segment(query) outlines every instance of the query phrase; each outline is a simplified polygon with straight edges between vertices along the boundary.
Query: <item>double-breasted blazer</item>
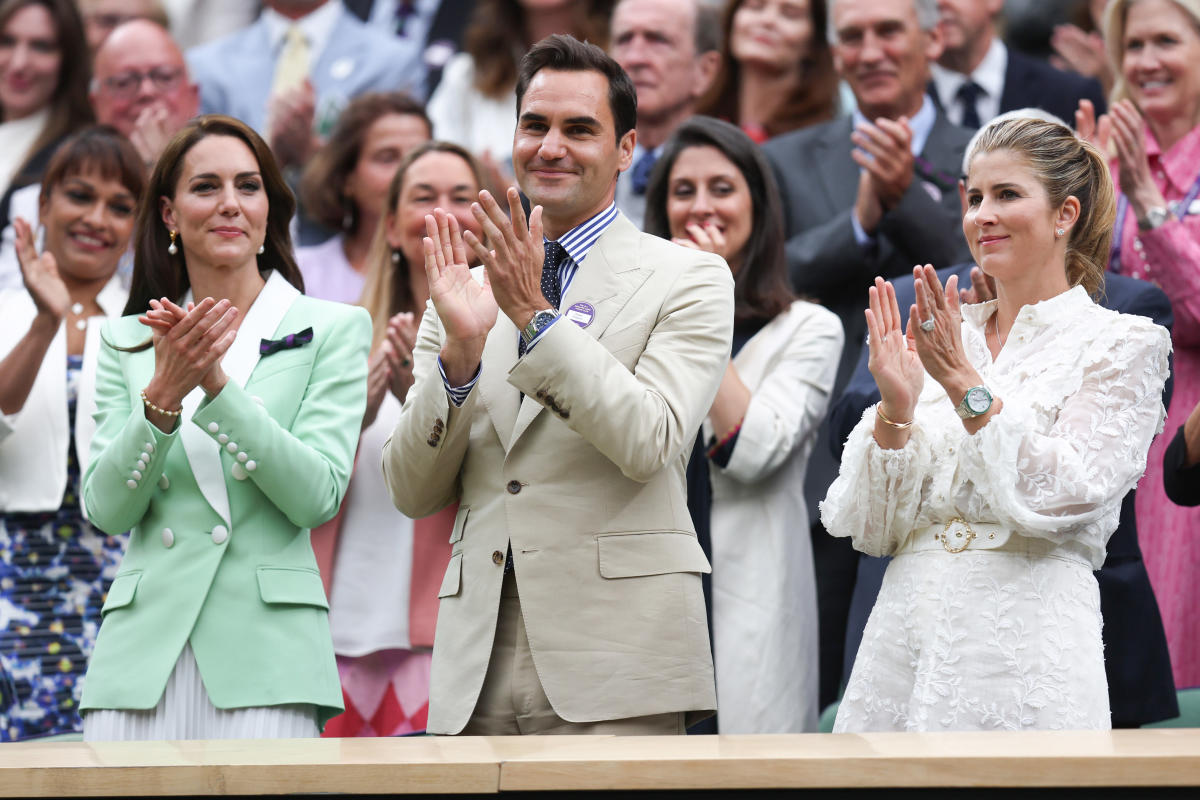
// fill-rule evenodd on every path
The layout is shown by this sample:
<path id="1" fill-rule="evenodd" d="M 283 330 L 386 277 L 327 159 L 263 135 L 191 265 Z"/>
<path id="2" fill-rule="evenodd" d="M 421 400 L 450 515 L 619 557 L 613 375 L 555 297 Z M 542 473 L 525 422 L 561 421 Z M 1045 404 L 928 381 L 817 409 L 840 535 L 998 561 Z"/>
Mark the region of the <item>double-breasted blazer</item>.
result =
<path id="1" fill-rule="evenodd" d="M 507 551 L 510 545 L 529 644 L 537 674 L 555 713 L 571 722 L 587 722 L 671 712 L 707 712 L 715 708 L 714 678 L 700 574 L 710 570 L 687 513 L 684 472 L 699 425 L 709 409 L 729 357 L 733 316 L 733 280 L 723 260 L 641 233 L 620 214 L 580 265 L 560 305 L 567 314 L 548 330 L 530 352 L 518 359 L 518 328 L 502 313 L 486 339 L 478 381 L 460 408 L 450 402 L 436 363 L 443 336 L 435 309 L 426 309 L 415 353 L 415 382 L 382 457 L 395 504 L 410 517 L 424 517 L 457 500 L 460 505 L 451 539 L 454 548 L 443 582 L 434 649 L 428 730 L 456 734 L 468 723 L 482 687 L 492 648 Z"/>
<path id="2" fill-rule="evenodd" d="M 103 620 L 87 675 L 80 709 L 147 709 L 156 706 L 185 643 L 190 643 L 211 703 L 221 709 L 308 702 L 317 706 L 319 725 L 343 709 L 327 616 L 328 603 L 310 544 L 308 530 L 335 515 L 349 480 L 365 402 L 370 320 L 364 309 L 304 297 L 275 272 L 246 313 L 235 341 L 221 363 L 230 379 L 218 394 L 208 399 L 199 387 L 186 397 L 178 426 L 167 435 L 146 420 L 139 393 L 154 375 L 155 350 L 121 351 L 149 339 L 149 330 L 130 315 L 106 327 L 97 373 L 97 427 L 83 484 L 83 498 L 90 520 L 109 534 L 132 529 L 128 549 L 103 605 Z M 312 328 L 312 342 L 260 357 L 261 339 L 277 339 Z"/>

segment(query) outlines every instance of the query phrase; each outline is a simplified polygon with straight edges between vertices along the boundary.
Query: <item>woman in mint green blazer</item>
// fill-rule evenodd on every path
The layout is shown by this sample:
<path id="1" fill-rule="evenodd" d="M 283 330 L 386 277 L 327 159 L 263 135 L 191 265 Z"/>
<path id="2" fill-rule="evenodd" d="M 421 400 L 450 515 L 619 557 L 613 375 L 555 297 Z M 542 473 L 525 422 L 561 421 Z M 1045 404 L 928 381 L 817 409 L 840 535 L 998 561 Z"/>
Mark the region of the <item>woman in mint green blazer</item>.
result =
<path id="1" fill-rule="evenodd" d="M 86 739 L 311 737 L 343 707 L 327 618 L 328 606 L 309 540 L 309 529 L 333 517 L 346 490 L 365 402 L 370 320 L 365 310 L 304 297 L 287 227 L 295 204 L 264 141 L 243 123 L 228 117 L 204 116 L 190 123 L 171 141 L 156 166 L 138 216 L 134 273 L 126 316 L 107 325 L 97 373 L 97 427 L 82 490 L 89 519 L 106 532 L 131 530 L 129 547 L 103 607 L 103 618 L 81 701 Z"/>

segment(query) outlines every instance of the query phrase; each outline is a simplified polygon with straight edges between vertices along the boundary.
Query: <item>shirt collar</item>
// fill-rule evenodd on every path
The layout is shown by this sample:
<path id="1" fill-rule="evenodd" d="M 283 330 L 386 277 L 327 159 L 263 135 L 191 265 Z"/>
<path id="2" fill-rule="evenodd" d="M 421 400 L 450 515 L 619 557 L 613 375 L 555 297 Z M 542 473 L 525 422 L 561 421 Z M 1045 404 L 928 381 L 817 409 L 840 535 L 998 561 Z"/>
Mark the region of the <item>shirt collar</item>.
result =
<path id="1" fill-rule="evenodd" d="M 999 38 L 993 37 L 990 47 L 977 68 L 969 75 L 950 70 L 936 63 L 931 65 L 931 75 L 935 90 L 944 107 L 954 101 L 961 86 L 970 80 L 980 87 L 987 96 L 998 101 L 1003 92 L 1008 57 L 1006 48 Z"/>
<path id="2" fill-rule="evenodd" d="M 1145 148 L 1148 161 L 1152 164 L 1158 162 L 1172 186 L 1181 193 L 1186 193 L 1197 178 L 1197 165 L 1200 161 L 1200 126 L 1195 127 L 1169 150 L 1164 153 L 1148 125 L 1144 127 L 1145 135 Z"/>
<path id="3" fill-rule="evenodd" d="M 1058 295 L 1039 302 L 1023 306 L 1018 313 L 1016 322 L 1041 327 L 1049 325 L 1067 318 L 1066 310 L 1083 302 L 1092 302 L 1082 285 L 1077 285 Z M 998 301 L 994 300 L 982 303 L 961 305 L 961 312 L 965 320 L 972 323 L 977 327 L 982 328 L 997 307 Z"/>
<path id="4" fill-rule="evenodd" d="M 617 208 L 614 201 L 605 209 L 569 231 L 560 237 L 557 241 L 576 265 L 581 265 L 591 248 L 617 217 Z"/>
<path id="5" fill-rule="evenodd" d="M 308 41 L 312 62 L 316 61 L 318 55 L 322 52 L 332 33 L 333 28 L 340 14 L 341 0 L 330 0 L 298 20 L 289 19 L 273 9 L 264 7 L 262 17 L 273 53 L 278 54 L 282 47 L 288 30 L 292 25 L 298 25 Z"/>
<path id="6" fill-rule="evenodd" d="M 922 106 L 918 112 L 909 119 L 909 125 L 913 134 L 911 145 L 913 156 L 918 155 L 923 151 L 936 119 L 936 110 L 927 93 L 923 98 Z M 855 126 L 868 121 L 860 110 L 856 108 L 853 113 L 853 122 Z"/>

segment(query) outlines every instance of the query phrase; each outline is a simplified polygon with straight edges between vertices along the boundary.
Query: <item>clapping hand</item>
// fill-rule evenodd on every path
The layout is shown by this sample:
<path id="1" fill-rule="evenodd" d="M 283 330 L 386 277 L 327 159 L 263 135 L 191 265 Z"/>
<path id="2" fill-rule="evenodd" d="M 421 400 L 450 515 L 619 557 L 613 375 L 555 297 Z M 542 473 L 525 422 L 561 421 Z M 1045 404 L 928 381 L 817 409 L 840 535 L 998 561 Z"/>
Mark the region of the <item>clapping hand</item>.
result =
<path id="1" fill-rule="evenodd" d="M 710 221 L 706 221 L 702 224 L 693 222 L 685 226 L 689 236 L 685 237 L 673 237 L 672 242 L 691 249 L 712 253 L 724 258 L 728 258 L 726 238 L 716 224 Z"/>
<path id="2" fill-rule="evenodd" d="M 902 328 L 900 314 L 893 285 L 877 276 L 874 285 L 869 290 L 869 308 L 865 311 L 869 348 L 868 367 L 880 390 L 882 410 L 887 419 L 902 423 L 911 421 L 917 401 L 923 386 L 925 371 L 916 348 L 914 328 L 916 324 L 916 316 L 910 316 L 907 334 Z"/>
<path id="3" fill-rule="evenodd" d="M 541 289 L 542 270 L 545 254 L 542 224 L 542 209 L 540 205 L 533 209 L 527 222 L 517 189 L 510 186 L 507 195 L 510 216 L 506 216 L 497 202 L 487 190 L 479 192 L 479 202 L 472 205 L 472 212 L 494 249 L 490 250 L 469 230 L 464 237 L 484 266 L 497 303 L 519 330 L 529 323 L 534 314 L 550 306 Z"/>
<path id="4" fill-rule="evenodd" d="M 31 227 L 21 216 L 12 221 L 16 237 L 15 246 L 24 284 L 32 299 L 39 315 L 46 315 L 58 322 L 65 316 L 71 303 L 69 291 L 59 274 L 55 257 L 48 251 L 37 254 Z"/>
<path id="5" fill-rule="evenodd" d="M 410 312 L 400 312 L 388 320 L 387 340 L 383 343 L 384 351 L 388 359 L 390 376 L 389 387 L 394 396 L 403 403 L 414 381 L 413 370 L 413 357 L 417 333 L 417 323 L 414 314 Z"/>
<path id="6" fill-rule="evenodd" d="M 983 382 L 967 359 L 962 343 L 962 324 L 957 275 L 952 275 L 943 288 L 933 267 L 927 264 L 913 268 L 916 303 L 910 309 L 910 332 L 914 332 L 915 346 L 925 371 L 945 389 L 956 405 L 968 389 Z M 915 332 L 912 323 L 913 319 L 917 321 Z"/>
<path id="7" fill-rule="evenodd" d="M 486 271 L 481 284 L 471 275 L 461 231 L 457 219 L 439 208 L 425 218 L 428 236 L 424 238 L 425 267 L 431 299 L 445 333 L 445 341 L 441 355 L 447 378 L 455 387 L 465 385 L 471 378 L 481 359 L 484 341 L 497 320 L 498 308 Z"/>
<path id="8" fill-rule="evenodd" d="M 1109 142 L 1112 130 L 1110 118 L 1106 115 L 1096 116 L 1094 104 L 1086 98 L 1080 100 L 1078 108 L 1075 113 L 1075 125 L 1078 136 L 1088 142 L 1107 155 Z"/>
<path id="9" fill-rule="evenodd" d="M 1137 217 L 1143 219 L 1147 208 L 1167 206 L 1166 202 L 1154 181 L 1145 147 L 1143 118 L 1130 100 L 1122 100 L 1112 106 L 1107 116 L 1110 121 L 1111 139 L 1119 164 L 1119 179 L 1122 191 L 1126 194 Z M 1115 235 L 1120 236 L 1119 230 Z"/>
<path id="10" fill-rule="evenodd" d="M 986 275 L 979 266 L 975 266 L 971 268 L 970 277 L 971 287 L 959 290 L 960 301 L 962 305 L 978 304 L 992 300 L 996 298 L 995 281 L 990 275 Z"/>
<path id="11" fill-rule="evenodd" d="M 171 113 L 160 103 L 156 103 L 143 109 L 135 119 L 133 128 L 129 135 L 129 139 L 145 163 L 152 168 L 172 137 L 175 131 L 171 121 Z"/>
<path id="12" fill-rule="evenodd" d="M 901 117 L 897 120 L 878 118 L 874 124 L 867 122 L 859 124 L 850 136 L 855 148 L 851 153 L 853 160 L 870 175 L 870 185 L 884 211 L 898 204 L 913 180 L 915 160 L 911 150 L 912 131 L 907 118 Z M 859 223 L 866 227 L 866 223 L 860 218 Z"/>
<path id="13" fill-rule="evenodd" d="M 155 373 L 145 391 L 148 399 L 161 408 L 171 410 L 180 408 L 183 398 L 199 385 L 209 397 L 218 394 L 228 380 L 219 363 L 235 339 L 237 330 L 234 324 L 239 312 L 226 298 L 218 301 L 208 297 L 184 309 L 166 298 L 150 301 L 150 310 L 138 320 L 151 328 L 155 357 Z M 157 420 L 156 425 L 160 422 L 174 424 L 174 420 Z"/>

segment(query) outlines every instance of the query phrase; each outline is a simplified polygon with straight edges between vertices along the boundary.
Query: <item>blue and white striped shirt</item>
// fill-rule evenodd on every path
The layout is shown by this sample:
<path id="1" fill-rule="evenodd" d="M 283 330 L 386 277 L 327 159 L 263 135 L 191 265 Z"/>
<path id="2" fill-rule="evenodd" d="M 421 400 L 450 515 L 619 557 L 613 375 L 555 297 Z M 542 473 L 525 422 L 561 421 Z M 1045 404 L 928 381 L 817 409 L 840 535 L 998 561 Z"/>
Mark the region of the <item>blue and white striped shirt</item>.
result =
<path id="1" fill-rule="evenodd" d="M 561 297 L 565 297 L 572 280 L 591 248 L 617 217 L 618 211 L 614 202 L 604 210 L 569 231 L 557 240 L 566 253 L 559 266 L 559 277 L 561 289 Z M 481 365 L 471 380 L 461 387 L 452 387 L 447 379 L 440 357 L 438 358 L 438 367 L 448 394 L 452 402 L 457 406 L 461 406 L 478 380 L 481 370 Z M 561 318 L 560 315 L 543 328 L 527 346 L 526 353 L 530 352 L 540 340 Z"/>

